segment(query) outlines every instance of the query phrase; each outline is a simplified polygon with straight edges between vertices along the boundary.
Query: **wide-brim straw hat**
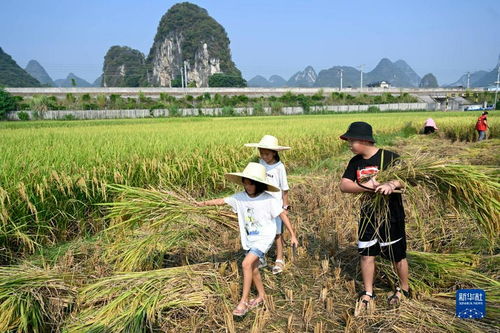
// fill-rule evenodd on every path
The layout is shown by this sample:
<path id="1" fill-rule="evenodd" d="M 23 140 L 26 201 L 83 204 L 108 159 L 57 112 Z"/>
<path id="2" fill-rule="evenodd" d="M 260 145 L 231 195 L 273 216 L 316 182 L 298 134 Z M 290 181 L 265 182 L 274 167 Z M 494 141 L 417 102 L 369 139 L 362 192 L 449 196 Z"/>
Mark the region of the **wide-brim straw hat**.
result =
<path id="1" fill-rule="evenodd" d="M 242 179 L 247 178 L 260 183 L 267 185 L 267 191 L 274 192 L 279 192 L 280 190 L 279 188 L 269 183 L 267 180 L 266 170 L 264 166 L 258 163 L 250 162 L 246 167 L 241 173 L 229 173 L 225 174 L 225 178 L 231 182 L 241 185 L 243 185 Z"/>
<path id="2" fill-rule="evenodd" d="M 266 135 L 262 137 L 262 139 L 257 143 L 248 143 L 243 146 L 247 147 L 260 148 L 272 150 L 277 151 L 282 151 L 291 149 L 291 147 L 284 146 L 280 146 L 278 143 L 278 139 L 275 137 L 270 135 Z"/>

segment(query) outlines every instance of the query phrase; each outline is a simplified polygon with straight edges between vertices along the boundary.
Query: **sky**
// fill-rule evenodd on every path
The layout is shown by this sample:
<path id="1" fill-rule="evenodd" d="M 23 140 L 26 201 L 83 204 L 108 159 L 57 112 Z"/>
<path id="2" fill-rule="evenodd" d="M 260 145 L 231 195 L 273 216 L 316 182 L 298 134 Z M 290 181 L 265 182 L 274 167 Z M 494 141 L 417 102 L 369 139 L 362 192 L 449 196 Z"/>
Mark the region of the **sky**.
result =
<path id="1" fill-rule="evenodd" d="M 191 2 L 207 9 L 208 13 L 224 27 L 229 37 L 233 60 L 247 80 L 259 74 L 267 77 L 277 73 L 286 79 L 311 64 L 317 72 L 337 65 L 356 66 L 364 64 L 365 71 L 371 71 L 384 56 L 393 61 L 403 59 L 421 76 L 431 72 L 437 77 L 439 84 L 452 83 L 467 71 L 490 70 L 496 66 L 500 52 L 500 0 L 453 0 L 375 1 L 355 0 L 192 0 Z M 102 73 L 103 59 L 108 49 L 114 45 L 125 45 L 139 50 L 148 56 L 161 16 L 177 1 L 160 0 L 0 0 L 0 45 L 23 69 L 31 58 L 39 61 L 53 79 L 65 78 L 70 71 L 92 83 Z"/>

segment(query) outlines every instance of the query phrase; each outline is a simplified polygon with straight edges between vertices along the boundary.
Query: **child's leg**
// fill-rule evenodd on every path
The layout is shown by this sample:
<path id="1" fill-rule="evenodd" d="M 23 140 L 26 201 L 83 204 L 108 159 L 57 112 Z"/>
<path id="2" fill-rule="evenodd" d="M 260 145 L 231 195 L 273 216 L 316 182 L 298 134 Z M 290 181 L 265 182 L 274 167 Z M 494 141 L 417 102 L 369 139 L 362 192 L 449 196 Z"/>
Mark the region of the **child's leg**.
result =
<path id="1" fill-rule="evenodd" d="M 255 264 L 258 268 L 258 256 L 253 253 L 249 252 L 244 259 L 242 263 L 243 273 L 243 287 L 242 294 L 238 308 L 244 307 L 247 302 L 248 304 L 248 299 L 252 282 L 254 277 L 253 271 Z"/>
<path id="2" fill-rule="evenodd" d="M 283 239 L 282 234 L 277 234 L 275 238 L 276 250 L 276 260 L 283 260 Z"/>
<path id="3" fill-rule="evenodd" d="M 403 259 L 398 262 L 394 262 L 393 264 L 396 271 L 398 275 L 401 289 L 408 291 L 409 289 L 409 272 L 407 258 Z"/>
<path id="4" fill-rule="evenodd" d="M 261 302 L 265 297 L 265 291 L 264 286 L 261 279 L 260 271 L 258 267 L 258 262 L 257 260 L 254 264 L 253 269 L 253 282 L 257 290 L 258 294 L 257 298 L 254 300 L 254 304 Z"/>
<path id="5" fill-rule="evenodd" d="M 360 262 L 361 270 L 363 281 L 364 290 L 369 293 L 373 294 L 373 288 L 375 269 L 375 256 L 368 256 L 362 255 Z M 368 300 L 371 298 L 367 295 L 363 295 L 362 299 Z"/>

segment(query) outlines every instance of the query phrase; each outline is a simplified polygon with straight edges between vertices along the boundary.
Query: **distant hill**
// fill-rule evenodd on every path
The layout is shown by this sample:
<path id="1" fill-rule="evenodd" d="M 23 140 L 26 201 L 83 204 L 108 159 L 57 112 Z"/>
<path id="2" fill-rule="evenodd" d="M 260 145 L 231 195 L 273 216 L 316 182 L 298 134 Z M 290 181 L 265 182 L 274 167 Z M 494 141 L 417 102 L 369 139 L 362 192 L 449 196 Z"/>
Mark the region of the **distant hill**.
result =
<path id="1" fill-rule="evenodd" d="M 103 78 L 102 87 L 134 87 L 147 86 L 147 69 L 144 55 L 139 51 L 126 46 L 112 46 L 105 55 L 102 76 Z"/>
<path id="2" fill-rule="evenodd" d="M 403 60 L 400 59 L 393 63 L 398 68 L 407 76 L 408 80 L 411 84 L 413 86 L 417 87 L 420 83 L 421 79 L 419 75 Z"/>
<path id="3" fill-rule="evenodd" d="M 415 73 L 411 67 L 406 64 L 403 60 L 399 60 L 397 64 L 393 62 L 387 58 L 383 58 L 372 71 L 369 72 L 364 75 L 364 82 L 367 84 L 374 82 L 383 81 L 389 82 L 392 86 L 397 87 L 417 87 L 420 82 L 420 77 Z"/>
<path id="4" fill-rule="evenodd" d="M 97 78 L 96 79 L 93 83 L 92 86 L 95 87 L 101 87 L 102 85 L 103 75 L 102 75 Z"/>
<path id="5" fill-rule="evenodd" d="M 2 48 L 0 48 L 0 86 L 13 87 L 37 87 L 42 86 L 40 82 L 29 74 L 23 69 L 13 60 L 11 56 L 4 52 Z"/>
<path id="6" fill-rule="evenodd" d="M 54 81 L 55 85 L 58 87 L 73 87 L 72 80 L 73 78 L 75 81 L 76 87 L 90 87 L 94 86 L 85 80 L 76 76 L 75 74 L 71 73 L 64 79 L 59 79 Z"/>
<path id="7" fill-rule="evenodd" d="M 287 85 L 290 87 L 311 87 L 315 84 L 317 77 L 317 76 L 316 72 L 312 66 L 308 66 L 302 71 L 300 71 L 296 73 L 288 80 Z"/>
<path id="8" fill-rule="evenodd" d="M 273 87 L 279 88 L 280 87 L 286 87 L 287 85 L 287 81 L 282 77 L 278 75 L 272 75 L 269 79 L 270 86 Z"/>
<path id="9" fill-rule="evenodd" d="M 230 48 L 230 42 L 224 27 L 208 14 L 207 10 L 189 2 L 182 2 L 172 6 L 160 20 L 152 47 L 146 60 L 149 84 L 156 86 L 171 86 L 179 77 L 185 61 L 187 63 L 188 81 L 199 87 L 208 87 L 210 76 L 222 73 L 226 75 L 241 78 L 241 73 L 232 60 Z"/>
<path id="10" fill-rule="evenodd" d="M 480 70 L 482 71 L 477 71 L 470 74 L 470 87 L 480 87 L 481 82 L 483 77 L 487 74 L 488 74 L 488 71 Z M 452 87 L 461 86 L 466 87 L 467 85 L 467 74 L 463 74 L 458 80 L 452 83 L 445 85 L 448 87 Z"/>
<path id="11" fill-rule="evenodd" d="M 340 87 L 340 70 L 343 70 L 342 77 L 343 75 L 343 88 L 350 87 L 358 88 L 360 85 L 360 71 L 353 67 L 347 66 L 335 66 L 329 69 L 321 70 L 318 75 L 317 79 L 314 85 L 316 87 Z"/>
<path id="12" fill-rule="evenodd" d="M 42 84 L 48 86 L 53 86 L 55 85 L 52 79 L 41 64 L 35 60 L 30 60 L 27 65 L 25 69 L 26 72 L 36 79 Z"/>
<path id="13" fill-rule="evenodd" d="M 260 75 L 258 75 L 247 81 L 247 86 L 250 87 L 270 87 L 271 85 L 269 81 L 264 77 Z"/>
<path id="14" fill-rule="evenodd" d="M 500 54 L 496 66 L 492 70 L 488 71 L 482 70 L 474 72 L 470 74 L 470 87 L 472 88 L 483 87 L 487 87 L 494 84 L 497 80 L 498 68 L 500 65 Z M 448 87 L 453 86 L 460 86 L 467 87 L 467 74 L 463 74 L 457 81 L 447 85 Z"/>
<path id="15" fill-rule="evenodd" d="M 431 73 L 427 73 L 429 74 L 424 75 L 421 80 L 419 84 L 419 87 L 422 88 L 435 88 L 439 87 L 436 77 Z"/>

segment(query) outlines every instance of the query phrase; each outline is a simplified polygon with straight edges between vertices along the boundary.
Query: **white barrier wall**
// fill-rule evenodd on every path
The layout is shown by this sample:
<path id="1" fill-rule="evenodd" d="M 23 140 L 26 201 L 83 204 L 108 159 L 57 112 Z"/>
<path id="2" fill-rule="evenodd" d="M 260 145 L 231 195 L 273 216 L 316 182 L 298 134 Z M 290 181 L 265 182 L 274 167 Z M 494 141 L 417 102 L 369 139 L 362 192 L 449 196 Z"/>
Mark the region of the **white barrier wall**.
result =
<path id="1" fill-rule="evenodd" d="M 174 116 L 196 116 L 200 115 L 211 116 L 223 115 L 223 108 L 181 108 L 173 111 L 168 109 L 156 109 L 152 110 L 142 109 L 120 110 L 51 110 L 42 112 L 30 111 L 13 111 L 7 113 L 7 120 L 19 120 L 19 112 L 25 112 L 30 115 L 30 119 L 59 120 L 70 118 L 79 119 L 108 119 L 131 118 L 163 117 Z M 356 112 L 367 111 L 369 107 L 376 107 L 383 111 L 436 110 L 436 105 L 431 103 L 394 103 L 392 104 L 352 105 L 314 106 L 310 107 L 308 113 L 347 112 Z M 283 107 L 279 113 L 287 115 L 300 114 L 304 114 L 303 107 Z M 247 108 L 234 108 L 230 109 L 234 115 L 254 115 L 255 111 L 252 106 Z M 273 110 L 269 107 L 265 107 L 260 111 L 264 114 L 271 114 Z"/>

